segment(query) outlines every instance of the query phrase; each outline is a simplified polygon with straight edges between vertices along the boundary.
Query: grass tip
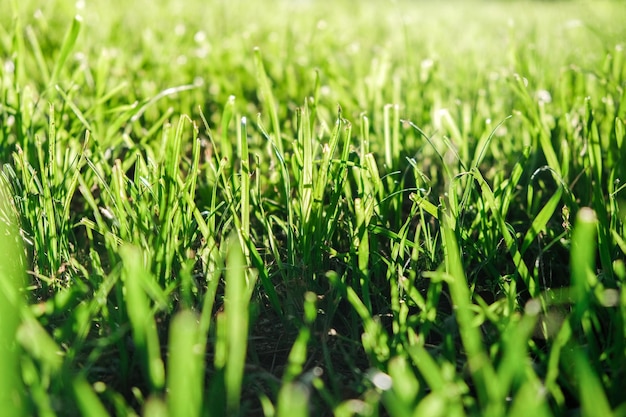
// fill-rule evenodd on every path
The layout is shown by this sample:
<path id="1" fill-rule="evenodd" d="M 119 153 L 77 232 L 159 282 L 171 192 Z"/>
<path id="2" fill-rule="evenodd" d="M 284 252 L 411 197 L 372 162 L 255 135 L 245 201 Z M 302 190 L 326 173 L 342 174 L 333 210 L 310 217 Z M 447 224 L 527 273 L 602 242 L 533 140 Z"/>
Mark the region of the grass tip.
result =
<path id="1" fill-rule="evenodd" d="M 393 382 L 391 376 L 385 373 L 375 369 L 373 369 L 368 372 L 371 381 L 379 390 L 386 391 L 392 388 Z"/>
<path id="2" fill-rule="evenodd" d="M 542 309 L 540 301 L 537 299 L 533 298 L 527 302 L 525 306 L 525 313 L 531 316 L 535 316 L 541 313 Z"/>
<path id="3" fill-rule="evenodd" d="M 577 216 L 579 221 L 587 223 L 592 223 L 596 222 L 597 218 L 596 214 L 594 210 L 588 207 L 584 207 L 582 208 L 581 208 Z"/>

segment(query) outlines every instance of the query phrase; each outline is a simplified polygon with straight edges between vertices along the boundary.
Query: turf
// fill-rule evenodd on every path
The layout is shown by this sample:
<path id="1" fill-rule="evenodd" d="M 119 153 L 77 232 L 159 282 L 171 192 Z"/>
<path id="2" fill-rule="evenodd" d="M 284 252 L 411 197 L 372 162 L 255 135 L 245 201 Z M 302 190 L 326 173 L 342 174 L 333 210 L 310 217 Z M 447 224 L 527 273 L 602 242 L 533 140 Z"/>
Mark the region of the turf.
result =
<path id="1" fill-rule="evenodd" d="M 11 0 L 0 17 L 0 362 L 0 400 L 4 415 L 287 416 L 599 416 L 626 416 L 626 306 L 625 283 L 626 71 L 624 46 L 626 11 L 620 2 L 478 2 L 269 0 L 88 2 Z"/>

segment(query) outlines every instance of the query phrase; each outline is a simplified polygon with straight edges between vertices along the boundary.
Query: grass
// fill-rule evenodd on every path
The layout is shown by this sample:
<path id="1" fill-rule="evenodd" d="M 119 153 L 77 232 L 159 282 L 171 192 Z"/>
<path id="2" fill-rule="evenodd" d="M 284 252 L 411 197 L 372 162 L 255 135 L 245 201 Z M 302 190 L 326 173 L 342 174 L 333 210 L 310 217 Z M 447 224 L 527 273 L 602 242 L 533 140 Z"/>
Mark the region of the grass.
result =
<path id="1" fill-rule="evenodd" d="M 361 2 L 270 1 L 148 2 L 143 0 L 102 5 L 57 0 L 44 3 L 14 0 L 0 17 L 0 254 L 0 398 L 5 415 L 166 416 L 232 415 L 303 416 L 626 415 L 623 383 L 626 379 L 625 213 L 626 108 L 625 11 L 619 2 Z"/>

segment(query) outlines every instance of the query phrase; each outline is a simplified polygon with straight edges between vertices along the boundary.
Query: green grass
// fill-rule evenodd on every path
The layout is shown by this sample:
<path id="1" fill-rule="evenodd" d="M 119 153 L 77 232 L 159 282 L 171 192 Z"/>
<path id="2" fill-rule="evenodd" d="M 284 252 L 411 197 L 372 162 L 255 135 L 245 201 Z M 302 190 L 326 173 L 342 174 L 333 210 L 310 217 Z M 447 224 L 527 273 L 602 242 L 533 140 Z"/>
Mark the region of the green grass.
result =
<path id="1" fill-rule="evenodd" d="M 103 3 L 12 0 L 0 17 L 0 398 L 4 415 L 287 416 L 626 416 L 623 387 L 626 376 L 626 190 L 625 8 L 619 1 L 543 2 L 308 1 L 144 1 Z"/>

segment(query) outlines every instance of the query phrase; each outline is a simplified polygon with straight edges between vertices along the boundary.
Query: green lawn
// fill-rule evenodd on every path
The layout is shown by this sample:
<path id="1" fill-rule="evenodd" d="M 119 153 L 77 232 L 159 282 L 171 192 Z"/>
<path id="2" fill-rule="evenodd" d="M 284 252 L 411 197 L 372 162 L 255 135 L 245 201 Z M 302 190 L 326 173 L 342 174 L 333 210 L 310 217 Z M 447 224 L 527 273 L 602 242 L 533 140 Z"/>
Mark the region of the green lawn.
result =
<path id="1" fill-rule="evenodd" d="M 3 416 L 479 416 L 626 416 L 626 232 L 626 9 L 621 1 L 438 1 L 206 0 L 68 1 L 10 0 L 0 14 L 0 401 Z"/>

